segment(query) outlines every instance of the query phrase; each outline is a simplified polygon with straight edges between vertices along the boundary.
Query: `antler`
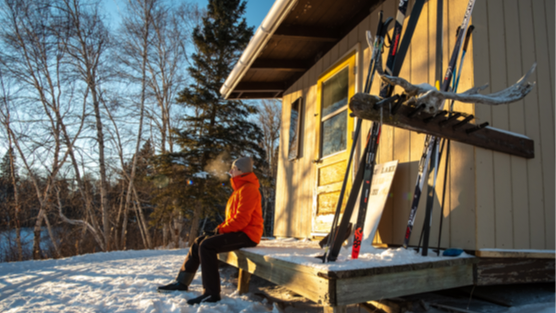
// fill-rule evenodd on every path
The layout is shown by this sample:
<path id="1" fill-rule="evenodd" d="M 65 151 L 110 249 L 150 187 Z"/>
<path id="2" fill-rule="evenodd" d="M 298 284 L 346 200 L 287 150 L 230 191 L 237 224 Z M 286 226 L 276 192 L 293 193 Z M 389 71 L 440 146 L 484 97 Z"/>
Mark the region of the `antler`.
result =
<path id="1" fill-rule="evenodd" d="M 506 104 L 521 100 L 531 91 L 535 83 L 526 82 L 537 66 L 535 62 L 528 72 L 517 82 L 513 85 L 503 90 L 493 93 L 485 95 L 477 93 L 486 88 L 489 84 L 479 87 L 474 87 L 462 93 L 457 93 L 440 91 L 428 84 L 413 85 L 406 80 L 400 77 L 395 77 L 384 74 L 381 63 L 380 57 L 377 63 L 377 72 L 383 80 L 392 85 L 397 85 L 403 88 L 409 96 L 417 96 L 414 100 L 418 104 L 424 103 L 427 107 L 428 113 L 436 113 L 444 101 L 448 99 L 469 103 L 478 103 L 490 105 L 495 105 Z"/>

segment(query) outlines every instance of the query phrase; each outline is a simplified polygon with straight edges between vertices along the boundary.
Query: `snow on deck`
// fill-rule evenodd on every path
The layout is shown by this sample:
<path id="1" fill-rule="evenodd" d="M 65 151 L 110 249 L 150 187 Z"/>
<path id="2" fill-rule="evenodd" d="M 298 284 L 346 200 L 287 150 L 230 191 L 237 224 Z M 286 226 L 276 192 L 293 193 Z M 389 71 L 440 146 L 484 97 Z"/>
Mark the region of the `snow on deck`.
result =
<path id="1" fill-rule="evenodd" d="M 327 271 L 340 271 L 413 264 L 452 260 L 455 258 L 473 258 L 474 256 L 464 253 L 457 257 L 439 256 L 433 251 L 429 249 L 428 256 L 424 257 L 413 249 L 396 248 L 382 249 L 369 246 L 362 246 L 360 252 L 358 259 L 351 259 L 351 247 L 343 247 L 336 262 L 322 263 L 321 259 L 315 258 L 324 254 L 324 250 L 319 247 L 318 242 L 306 240 L 289 239 L 262 240 L 257 247 L 245 249 L 246 251 L 301 265 L 303 265 Z"/>

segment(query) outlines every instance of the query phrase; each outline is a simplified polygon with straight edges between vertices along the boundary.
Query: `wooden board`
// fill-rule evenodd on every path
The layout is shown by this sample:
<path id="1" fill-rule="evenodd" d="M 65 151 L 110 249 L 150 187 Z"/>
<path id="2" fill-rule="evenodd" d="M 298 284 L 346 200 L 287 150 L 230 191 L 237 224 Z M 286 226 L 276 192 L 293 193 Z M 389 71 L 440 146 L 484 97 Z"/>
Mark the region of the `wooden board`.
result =
<path id="1" fill-rule="evenodd" d="M 482 129 L 468 134 L 466 130 L 473 128 L 475 124 L 469 123 L 455 130 L 453 126 L 458 122 L 446 124 L 442 124 L 447 118 L 437 118 L 431 121 L 426 120 L 434 116 L 423 112 L 413 115 L 415 108 L 402 105 L 396 114 L 390 114 L 389 109 L 384 109 L 381 114 L 381 109 L 372 109 L 374 103 L 373 96 L 362 93 L 357 93 L 350 101 L 349 105 L 355 115 L 360 118 L 376 121 L 381 121 L 385 124 L 421 133 L 424 133 L 491 150 L 528 158 L 534 158 L 534 144 L 532 140 L 524 136 L 488 127 Z"/>
<path id="2" fill-rule="evenodd" d="M 500 258 L 481 258 L 475 268 L 476 285 L 492 285 L 509 284 L 528 283 L 551 282 L 555 281 L 555 259 L 526 259 L 518 258 L 514 259 Z"/>
<path id="3" fill-rule="evenodd" d="M 491 249 L 478 249 L 475 254 L 477 257 L 486 258 L 520 258 L 543 259 L 555 259 L 555 250 L 513 250 Z"/>
<path id="4" fill-rule="evenodd" d="M 258 276 L 276 284 L 281 285 L 317 303 L 335 310 L 341 310 L 344 305 L 366 302 L 383 298 L 402 296 L 428 291 L 460 287 L 473 284 L 473 264 L 478 260 L 474 258 L 459 258 L 433 262 L 392 266 L 367 268 L 354 270 L 334 271 L 327 271 L 270 257 L 244 250 L 240 250 L 232 252 L 219 254 L 219 260 L 241 269 L 242 273 L 247 272 Z"/>
<path id="5" fill-rule="evenodd" d="M 336 282 L 336 305 L 343 305 L 365 302 L 374 299 L 390 298 L 395 297 L 432 291 L 454 288 L 473 284 L 473 266 L 470 261 L 468 264 L 464 264 L 416 270 L 405 270 L 401 272 L 387 273 L 379 275 L 361 276 L 338 280 Z"/>
<path id="6" fill-rule="evenodd" d="M 318 270 L 313 268 L 272 258 L 242 250 L 219 254 L 219 260 L 236 267 L 274 283 L 285 287 L 301 295 L 310 300 L 320 304 L 324 304 L 329 303 L 329 288 L 328 280 L 318 276 Z"/>

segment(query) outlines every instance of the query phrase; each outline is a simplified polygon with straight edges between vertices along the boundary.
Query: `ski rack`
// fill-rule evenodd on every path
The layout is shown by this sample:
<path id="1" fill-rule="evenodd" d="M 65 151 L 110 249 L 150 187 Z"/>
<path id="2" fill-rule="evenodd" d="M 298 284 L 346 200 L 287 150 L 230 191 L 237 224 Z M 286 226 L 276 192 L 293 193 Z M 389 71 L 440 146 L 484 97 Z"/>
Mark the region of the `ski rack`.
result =
<path id="1" fill-rule="evenodd" d="M 447 117 L 447 112 L 441 111 L 434 115 L 423 111 L 424 105 L 413 107 L 399 102 L 391 107 L 379 107 L 375 105 L 376 97 L 362 93 L 358 93 L 351 98 L 349 106 L 355 116 L 359 118 L 373 121 L 400 128 L 444 138 L 486 149 L 526 158 L 534 158 L 534 141 L 523 135 L 490 127 L 485 123 L 478 125 L 471 122 L 475 117 L 469 114 L 453 111 L 451 117 Z M 404 94 L 399 98 L 405 98 Z"/>

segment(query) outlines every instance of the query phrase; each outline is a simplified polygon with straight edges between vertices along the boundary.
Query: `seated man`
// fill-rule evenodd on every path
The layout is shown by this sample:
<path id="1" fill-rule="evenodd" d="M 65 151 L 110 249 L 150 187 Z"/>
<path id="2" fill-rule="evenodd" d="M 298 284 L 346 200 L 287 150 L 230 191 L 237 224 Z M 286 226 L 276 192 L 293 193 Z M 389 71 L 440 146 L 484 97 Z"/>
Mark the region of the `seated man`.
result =
<path id="1" fill-rule="evenodd" d="M 258 179 L 253 172 L 253 162 L 251 158 L 245 157 L 237 159 L 233 164 L 230 171 L 231 179 L 231 185 L 234 191 L 227 202 L 225 221 L 213 231 L 197 238 L 188 253 L 175 281 L 167 285 L 158 287 L 158 292 L 167 292 L 176 290 L 187 291 L 190 284 L 200 264 L 202 267 L 203 294 L 196 298 L 188 300 L 187 303 L 191 305 L 203 302 L 216 302 L 220 300 L 220 280 L 217 253 L 228 252 L 246 247 L 255 247 L 260 241 L 263 231 L 263 221 Z"/>

